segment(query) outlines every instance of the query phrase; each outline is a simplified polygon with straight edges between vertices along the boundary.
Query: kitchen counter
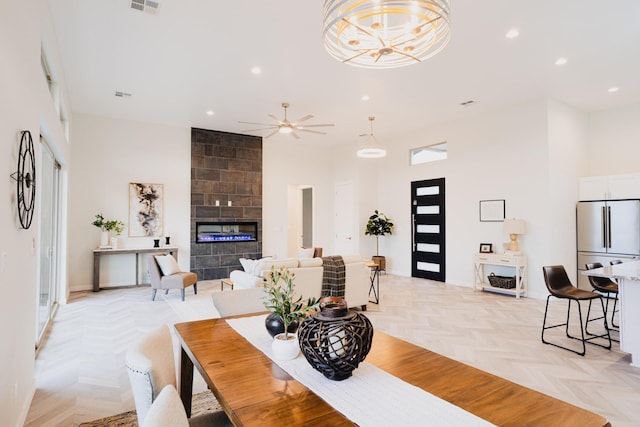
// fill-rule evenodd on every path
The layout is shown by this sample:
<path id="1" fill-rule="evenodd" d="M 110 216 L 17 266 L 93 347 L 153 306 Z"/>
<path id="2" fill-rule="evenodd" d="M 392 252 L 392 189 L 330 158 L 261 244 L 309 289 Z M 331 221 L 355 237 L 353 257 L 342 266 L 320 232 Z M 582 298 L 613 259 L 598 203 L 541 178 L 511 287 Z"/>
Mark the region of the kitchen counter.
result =
<path id="1" fill-rule="evenodd" d="M 637 309 L 640 307 L 640 261 L 629 261 L 621 264 L 583 271 L 582 274 L 588 276 L 606 277 L 617 280 L 619 286 L 620 330 L 620 350 L 631 354 L 631 366 L 640 367 L 640 310 Z"/>
<path id="2" fill-rule="evenodd" d="M 617 264 L 612 266 L 605 266 L 601 268 L 583 271 L 582 274 L 588 276 L 594 276 L 611 278 L 616 279 L 623 279 L 640 281 L 640 261 L 632 261 L 628 262 L 625 262 L 621 264 Z"/>

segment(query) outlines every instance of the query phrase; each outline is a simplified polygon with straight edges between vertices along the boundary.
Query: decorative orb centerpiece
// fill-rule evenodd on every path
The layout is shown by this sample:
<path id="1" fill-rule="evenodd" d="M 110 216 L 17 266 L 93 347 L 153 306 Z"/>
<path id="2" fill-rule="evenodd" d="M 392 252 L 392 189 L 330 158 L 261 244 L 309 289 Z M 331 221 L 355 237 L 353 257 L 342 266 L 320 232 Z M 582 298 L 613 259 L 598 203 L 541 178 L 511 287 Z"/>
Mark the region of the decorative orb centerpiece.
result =
<path id="1" fill-rule="evenodd" d="M 373 336 L 373 326 L 367 317 L 360 313 L 349 310 L 345 300 L 337 297 L 325 297 L 320 300 L 320 311 L 308 317 L 300 324 L 298 332 L 299 344 L 302 352 L 311 366 L 329 379 L 340 381 L 348 378 L 369 353 Z"/>

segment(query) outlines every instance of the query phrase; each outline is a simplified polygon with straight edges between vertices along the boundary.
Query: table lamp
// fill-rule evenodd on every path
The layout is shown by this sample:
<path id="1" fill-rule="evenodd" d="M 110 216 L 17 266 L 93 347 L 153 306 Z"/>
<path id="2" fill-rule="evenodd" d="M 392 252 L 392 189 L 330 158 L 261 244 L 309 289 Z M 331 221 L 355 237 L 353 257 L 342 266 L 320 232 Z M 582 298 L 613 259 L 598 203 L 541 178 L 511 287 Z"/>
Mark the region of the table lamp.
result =
<path id="1" fill-rule="evenodd" d="M 519 252 L 518 239 L 518 235 L 525 234 L 525 221 L 521 219 L 512 218 L 510 219 L 505 219 L 503 226 L 503 231 L 510 235 L 510 241 L 508 249 L 508 252 L 518 254 Z"/>

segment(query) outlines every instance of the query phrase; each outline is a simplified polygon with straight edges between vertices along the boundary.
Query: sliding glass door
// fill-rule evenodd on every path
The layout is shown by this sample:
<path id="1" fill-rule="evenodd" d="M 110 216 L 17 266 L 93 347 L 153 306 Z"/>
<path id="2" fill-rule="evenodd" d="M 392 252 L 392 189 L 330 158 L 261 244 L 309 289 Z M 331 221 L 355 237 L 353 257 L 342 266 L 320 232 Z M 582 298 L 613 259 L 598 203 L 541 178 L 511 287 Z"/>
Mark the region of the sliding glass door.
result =
<path id="1" fill-rule="evenodd" d="M 38 190 L 40 194 L 39 199 L 40 204 L 39 209 L 40 242 L 39 265 L 39 283 L 37 307 L 37 326 L 36 347 L 39 346 L 47 326 L 52 316 L 54 307 L 57 303 L 58 281 L 58 254 L 59 193 L 60 166 L 47 146 L 41 138 L 41 164 Z"/>

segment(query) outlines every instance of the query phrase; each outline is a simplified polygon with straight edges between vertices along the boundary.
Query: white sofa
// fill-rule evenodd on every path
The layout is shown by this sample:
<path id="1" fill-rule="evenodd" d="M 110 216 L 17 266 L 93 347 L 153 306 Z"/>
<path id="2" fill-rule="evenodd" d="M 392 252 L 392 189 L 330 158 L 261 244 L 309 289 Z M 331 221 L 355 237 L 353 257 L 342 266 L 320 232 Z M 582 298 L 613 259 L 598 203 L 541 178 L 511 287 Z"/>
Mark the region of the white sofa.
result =
<path id="1" fill-rule="evenodd" d="M 323 273 L 322 258 L 299 258 L 276 259 L 265 258 L 260 260 L 241 260 L 246 271 L 237 270 L 230 272 L 230 278 L 234 285 L 234 289 L 243 289 L 259 287 L 263 287 L 263 279 L 273 266 L 277 268 L 285 267 L 295 274 L 295 282 L 296 296 L 300 294 L 303 298 L 314 297 L 318 298 L 321 296 Z M 370 278 L 370 269 L 364 264 L 365 260 L 358 255 L 342 256 L 345 266 L 345 299 L 350 307 L 361 307 L 364 311 L 369 300 Z"/>

